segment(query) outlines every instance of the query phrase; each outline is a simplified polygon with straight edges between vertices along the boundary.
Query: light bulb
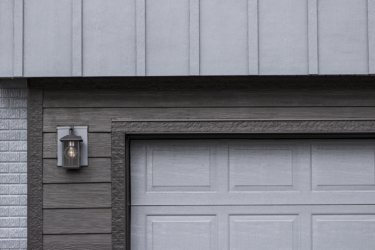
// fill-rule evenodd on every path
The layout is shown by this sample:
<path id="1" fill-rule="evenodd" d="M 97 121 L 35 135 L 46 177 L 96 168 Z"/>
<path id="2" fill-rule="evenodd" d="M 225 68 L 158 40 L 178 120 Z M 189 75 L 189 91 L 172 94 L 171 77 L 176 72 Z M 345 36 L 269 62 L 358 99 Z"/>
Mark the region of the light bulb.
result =
<path id="1" fill-rule="evenodd" d="M 74 158 L 76 154 L 75 151 L 76 150 L 72 147 L 70 147 L 67 153 L 69 154 L 67 154 L 70 158 Z"/>

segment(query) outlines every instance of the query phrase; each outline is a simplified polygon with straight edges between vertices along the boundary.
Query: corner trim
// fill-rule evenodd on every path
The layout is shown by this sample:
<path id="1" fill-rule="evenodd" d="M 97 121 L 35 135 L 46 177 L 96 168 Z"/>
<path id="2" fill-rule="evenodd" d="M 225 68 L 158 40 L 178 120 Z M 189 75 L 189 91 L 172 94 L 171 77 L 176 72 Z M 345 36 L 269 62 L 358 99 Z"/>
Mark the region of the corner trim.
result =
<path id="1" fill-rule="evenodd" d="M 33 89 L 28 86 L 28 112 L 27 125 L 28 123 L 27 132 L 27 157 L 28 161 L 27 186 L 28 191 L 27 200 L 27 239 L 28 249 L 36 250 L 43 249 L 43 168 L 42 164 L 43 160 L 43 90 L 39 89 Z"/>

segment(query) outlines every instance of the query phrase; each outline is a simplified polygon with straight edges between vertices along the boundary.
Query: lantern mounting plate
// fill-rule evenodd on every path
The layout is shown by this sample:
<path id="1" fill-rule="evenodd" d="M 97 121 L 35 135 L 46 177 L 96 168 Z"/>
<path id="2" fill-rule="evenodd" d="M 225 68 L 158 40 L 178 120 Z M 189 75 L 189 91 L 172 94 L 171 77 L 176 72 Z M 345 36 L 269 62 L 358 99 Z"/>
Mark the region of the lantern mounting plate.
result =
<path id="1" fill-rule="evenodd" d="M 82 138 L 81 147 L 81 166 L 88 166 L 88 126 L 74 126 L 73 131 L 74 135 L 79 136 Z M 57 127 L 57 155 L 58 161 L 57 165 L 61 167 L 62 165 L 63 151 L 62 153 L 63 148 L 63 144 L 60 140 L 63 136 L 69 135 L 69 129 L 71 129 L 71 126 L 60 126 L 62 127 Z"/>

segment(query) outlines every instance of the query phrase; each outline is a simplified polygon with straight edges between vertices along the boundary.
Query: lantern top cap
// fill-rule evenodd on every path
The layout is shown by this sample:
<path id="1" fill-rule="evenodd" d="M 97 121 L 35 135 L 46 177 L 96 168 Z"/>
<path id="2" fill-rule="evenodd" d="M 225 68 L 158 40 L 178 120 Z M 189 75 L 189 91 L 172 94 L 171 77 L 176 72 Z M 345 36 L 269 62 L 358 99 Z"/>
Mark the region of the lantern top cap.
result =
<path id="1" fill-rule="evenodd" d="M 81 136 L 78 136 L 74 135 L 73 131 L 74 127 L 75 126 L 70 126 L 69 133 L 69 135 L 67 135 L 61 138 L 60 141 L 78 141 L 82 142 L 83 141 Z"/>
<path id="2" fill-rule="evenodd" d="M 77 136 L 73 134 L 68 134 L 70 135 L 67 135 L 61 138 L 60 141 L 78 141 L 82 142 L 83 141 L 81 136 Z"/>

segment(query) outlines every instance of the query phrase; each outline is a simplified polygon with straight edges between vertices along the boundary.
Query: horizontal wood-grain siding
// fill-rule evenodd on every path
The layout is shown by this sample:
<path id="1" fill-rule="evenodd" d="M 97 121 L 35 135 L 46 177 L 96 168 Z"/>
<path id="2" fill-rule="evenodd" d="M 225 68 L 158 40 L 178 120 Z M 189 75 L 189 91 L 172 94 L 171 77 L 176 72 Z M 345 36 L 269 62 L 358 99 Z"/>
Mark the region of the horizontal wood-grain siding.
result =
<path id="1" fill-rule="evenodd" d="M 69 90 L 52 90 L 44 91 L 43 130 L 43 167 L 44 249 L 111 249 L 111 211 L 111 120 L 116 118 L 135 119 L 244 119 L 287 120 L 354 119 L 375 119 L 375 86 L 373 87 L 370 80 L 356 82 L 352 79 L 340 88 L 338 84 L 331 85 L 320 78 L 320 85 L 316 88 L 313 83 L 315 78 L 311 77 L 302 88 L 295 82 L 291 85 L 282 85 L 279 89 L 277 79 L 262 87 L 261 80 L 251 87 L 241 83 L 230 89 L 230 82 L 222 88 L 186 88 L 182 90 L 157 87 L 158 81 L 149 80 L 150 85 L 154 84 L 152 89 L 148 90 L 143 87 L 131 89 L 99 89 L 107 83 L 99 83 L 93 78 L 93 89 Z M 67 170 L 57 167 L 57 150 L 56 127 L 69 124 L 89 126 L 88 144 L 89 156 L 89 166 L 76 171 Z M 73 88 L 80 84 L 71 83 Z M 204 84 L 204 80 L 200 80 L 199 84 Z M 114 78 L 114 83 L 121 80 Z M 124 86 L 128 80 L 124 80 Z"/>
<path id="2" fill-rule="evenodd" d="M 91 183 L 89 184 L 43 184 L 43 207 L 46 208 L 107 208 L 111 207 L 111 183 Z"/>
<path id="3" fill-rule="evenodd" d="M 88 136 L 89 147 L 88 148 L 88 157 L 111 157 L 111 133 L 89 133 Z M 44 133 L 43 140 L 43 158 L 57 158 L 57 133 Z"/>
<path id="4" fill-rule="evenodd" d="M 328 119 L 374 119 L 375 107 L 281 107 L 265 107 L 263 108 L 77 108 L 73 109 L 69 108 L 45 108 L 43 120 L 44 132 L 55 132 L 57 124 L 65 124 L 84 125 L 89 126 L 89 132 L 111 132 L 111 118 L 142 119 L 237 119 L 284 120 L 305 120 Z"/>
<path id="5" fill-rule="evenodd" d="M 209 91 L 203 90 L 192 90 L 188 91 L 174 90 L 150 90 L 146 91 L 138 90 L 115 90 L 105 91 L 101 90 L 91 91 L 45 91 L 43 103 L 44 107 L 68 107 L 72 108 L 83 107 L 96 107 L 100 108 L 123 107 L 149 107 L 153 108 L 160 107 L 233 107 L 250 107 L 273 106 L 277 107 L 290 106 L 330 106 L 334 107 L 357 106 L 375 106 L 375 98 L 374 100 L 375 88 L 368 89 L 359 88 L 346 91 L 339 89 L 326 89 L 322 88 L 318 89 L 309 88 L 301 89 L 279 89 L 275 88 L 270 90 L 216 90 Z"/>
<path id="6" fill-rule="evenodd" d="M 112 241 L 111 234 L 89 234 L 85 235 L 43 235 L 43 243 L 44 249 L 63 250 L 74 250 L 78 249 L 83 250 L 108 250 L 112 249 Z"/>
<path id="7" fill-rule="evenodd" d="M 86 234 L 91 233 L 111 233 L 111 209 L 55 209 L 51 210 L 45 209 L 43 212 L 43 234 L 78 234 L 82 233 Z"/>
<path id="8" fill-rule="evenodd" d="M 57 158 L 57 133 L 44 133 L 43 136 L 43 158 Z M 55 130 L 56 132 L 56 129 Z"/>
<path id="9" fill-rule="evenodd" d="M 43 159 L 43 183 L 74 183 L 107 182 L 111 182 L 111 162 L 110 158 L 89 158 L 89 166 L 82 167 L 78 170 L 68 170 L 61 167 L 57 167 L 57 159 Z"/>

